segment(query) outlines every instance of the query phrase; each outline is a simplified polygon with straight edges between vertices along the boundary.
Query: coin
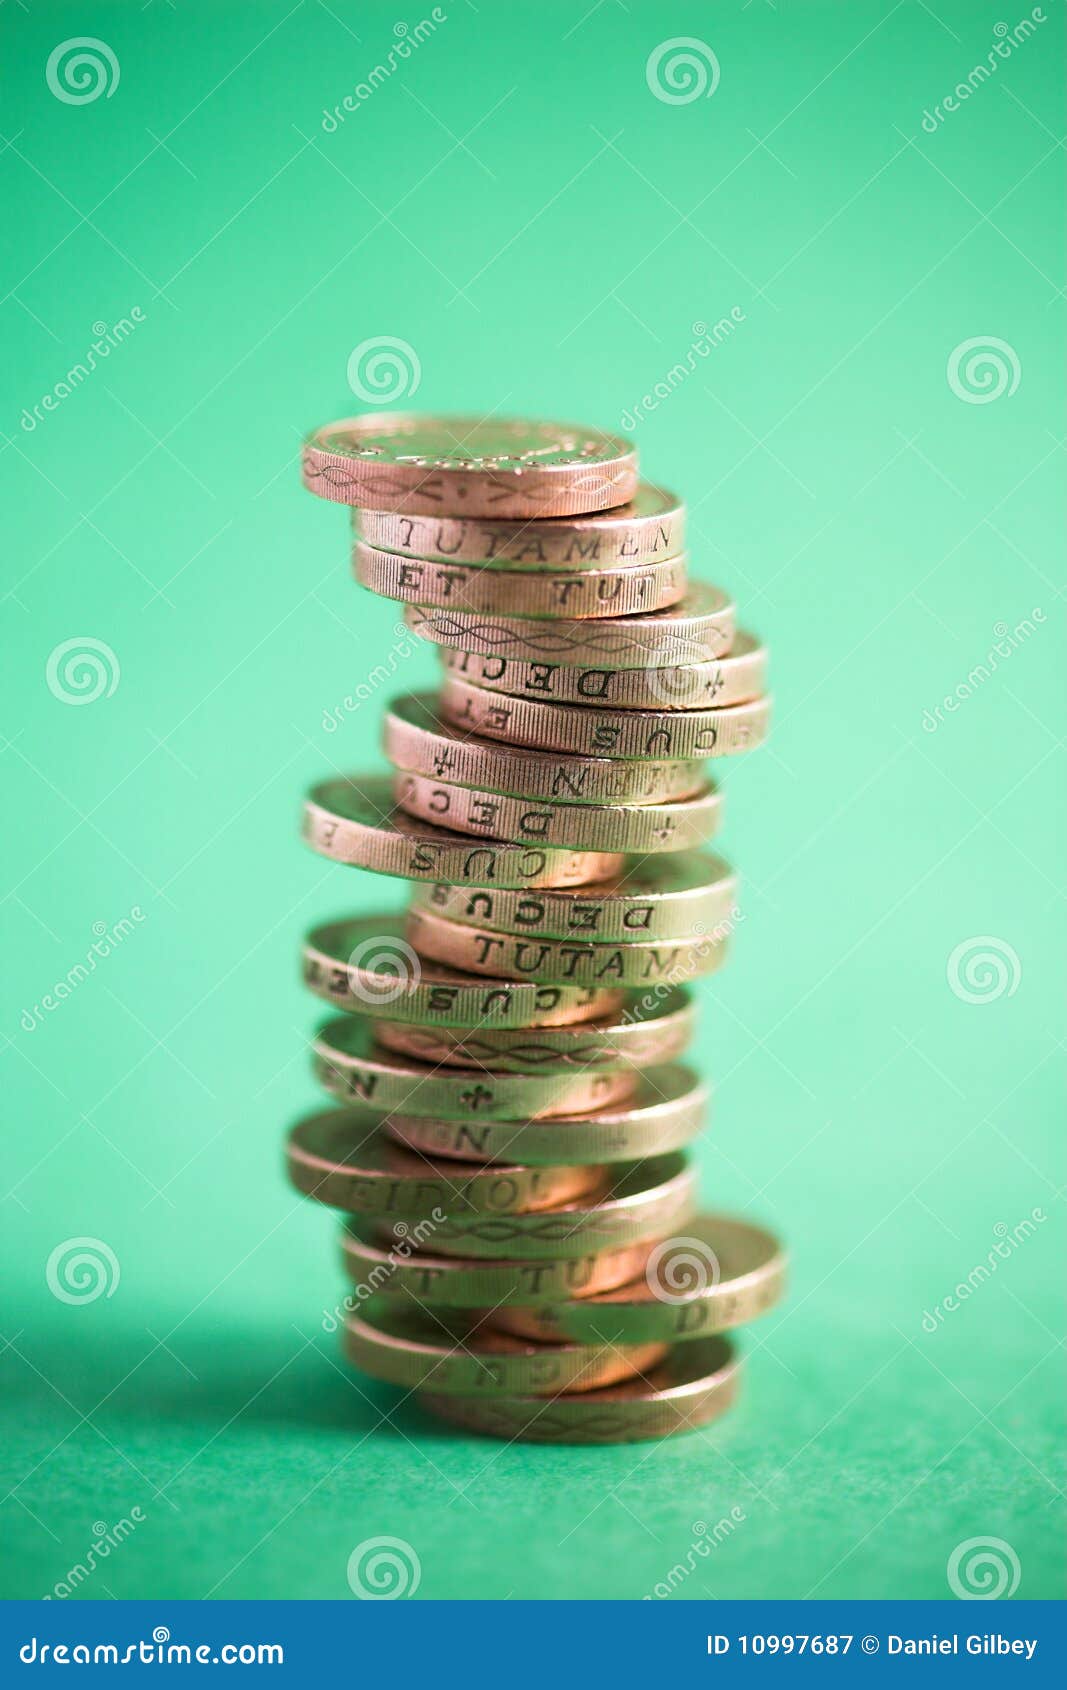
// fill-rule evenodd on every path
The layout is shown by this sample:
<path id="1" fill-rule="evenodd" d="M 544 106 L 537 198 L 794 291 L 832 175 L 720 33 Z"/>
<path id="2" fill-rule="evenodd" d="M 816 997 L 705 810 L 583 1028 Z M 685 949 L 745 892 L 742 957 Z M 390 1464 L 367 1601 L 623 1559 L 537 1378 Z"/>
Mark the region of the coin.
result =
<path id="1" fill-rule="evenodd" d="M 405 917 L 394 914 L 327 923 L 310 931 L 303 947 L 303 979 L 313 992 L 339 1008 L 366 1015 L 387 1012 L 390 1018 L 431 1026 L 485 1029 L 555 1027 L 614 1015 L 626 1005 L 626 994 L 620 990 L 477 979 L 430 963 L 423 963 L 404 938 Z"/>
<path id="2" fill-rule="evenodd" d="M 633 1094 L 637 1080 L 633 1070 L 543 1072 L 535 1074 L 495 1074 L 452 1069 L 441 1070 L 376 1048 L 372 1023 L 363 1017 L 348 1016 L 328 1023 L 316 1036 L 312 1045 L 314 1074 L 319 1083 L 344 1102 L 361 1104 L 374 1111 L 475 1120 L 574 1114 L 627 1101 Z"/>
<path id="3" fill-rule="evenodd" d="M 460 884 L 511 887 L 581 884 L 608 879 L 622 869 L 620 854 L 548 850 L 533 845 L 494 841 L 473 846 L 468 838 L 411 818 L 396 804 L 392 776 L 362 775 L 326 780 L 311 789 L 304 806 L 303 838 L 313 850 L 334 860 L 372 871 L 417 880 L 428 878 Z"/>
<path id="4" fill-rule="evenodd" d="M 548 518 L 531 522 L 496 519 L 471 520 L 445 515 L 423 518 L 382 510 L 353 510 L 353 527 L 357 538 L 381 549 L 409 556 L 459 562 L 492 563 L 494 567 L 518 570 L 597 568 L 629 563 L 637 565 L 680 554 L 684 549 L 684 506 L 671 492 L 641 482 L 630 503 L 590 516 Z"/>
<path id="5" fill-rule="evenodd" d="M 681 987 L 643 995 L 627 994 L 634 1002 L 616 1015 L 563 1027 L 532 1029 L 498 1029 L 436 1028 L 374 1018 L 376 1040 L 384 1047 L 426 1062 L 507 1072 L 539 1072 L 546 1068 L 572 1067 L 581 1070 L 629 1065 L 640 1068 L 654 1062 L 667 1062 L 680 1055 L 692 1040 L 695 1017 L 690 995 Z"/>
<path id="6" fill-rule="evenodd" d="M 641 1073 L 632 1101 L 620 1106 L 604 1106 L 593 1113 L 565 1118 L 502 1122 L 432 1119 L 391 1114 L 383 1123 L 384 1129 L 405 1146 L 435 1157 L 456 1157 L 468 1162 L 497 1161 L 506 1157 L 531 1165 L 600 1164 L 634 1161 L 682 1148 L 698 1134 L 706 1115 L 708 1093 L 691 1069 L 682 1064 L 663 1062 Z"/>
<path id="7" fill-rule="evenodd" d="M 631 761 L 608 758 L 572 757 L 556 752 L 518 749 L 464 735 L 438 717 L 434 694 L 417 694 L 394 699 L 385 714 L 383 741 L 386 754 L 399 770 L 470 788 L 526 799 L 557 799 L 578 804 L 617 803 L 661 803 L 693 796 L 703 785 L 703 766 L 697 761 L 665 760 Z"/>
<path id="8" fill-rule="evenodd" d="M 405 557 L 358 543 L 353 552 L 353 568 L 356 581 L 381 596 L 411 604 L 452 607 L 477 614 L 504 612 L 539 617 L 616 617 L 666 608 L 683 597 L 687 586 L 684 556 L 639 566 L 625 565 L 614 568 L 561 572 L 517 572 L 476 564 L 463 566 Z"/>
<path id="9" fill-rule="evenodd" d="M 725 708 L 651 711 L 610 709 L 591 705 L 554 704 L 500 695 L 450 675 L 445 680 L 438 698 L 441 717 L 460 731 L 519 746 L 536 746 L 559 755 L 575 754 L 623 759 L 655 759 L 658 766 L 673 759 L 703 759 L 739 753 L 759 745 L 767 735 L 770 716 L 769 697 Z"/>
<path id="10" fill-rule="evenodd" d="M 569 984 L 644 986 L 665 982 L 673 986 L 712 973 L 724 964 L 728 949 L 728 928 L 652 942 L 592 943 L 575 937 L 554 939 L 488 931 L 480 927 L 447 920 L 429 909 L 410 910 L 405 932 L 408 941 L 418 953 L 470 973 Z"/>
<path id="11" fill-rule="evenodd" d="M 599 1171 L 605 1184 L 589 1193 L 538 1211 L 499 1213 L 461 1213 L 452 1199 L 445 1217 L 435 1224 L 431 1245 L 435 1254 L 473 1259 L 538 1260 L 578 1257 L 668 1235 L 682 1227 L 695 1211 L 695 1172 L 681 1151 Z M 488 1190 L 495 1176 L 519 1178 L 515 1170 L 493 1164 L 479 1169 Z M 374 1227 L 386 1247 L 397 1241 L 385 1221 Z M 446 1169 L 450 1165 L 441 1160 L 434 1169 Z M 528 1183 L 537 1170 L 527 1167 Z M 588 1179 L 590 1170 L 582 1169 L 579 1177 Z"/>
<path id="12" fill-rule="evenodd" d="M 485 689 L 542 702 L 622 709 L 668 710 L 721 708 L 759 698 L 766 688 L 767 652 L 750 633 L 737 631 L 729 655 L 680 667 L 642 668 L 592 668 L 542 661 L 515 660 L 441 646 L 437 653 L 446 673 Z"/>
<path id="13" fill-rule="evenodd" d="M 394 795 L 405 810 L 426 820 L 447 821 L 457 831 L 527 843 L 582 850 L 646 854 L 687 849 L 705 844 L 719 828 L 722 800 L 716 787 L 709 781 L 694 797 L 669 803 L 633 805 L 599 805 L 526 800 L 452 784 L 400 771 L 394 779 Z"/>
<path id="14" fill-rule="evenodd" d="M 433 1221 L 435 1235 L 450 1228 L 461 1233 L 468 1223 L 478 1228 L 484 1220 L 524 1211 L 557 1214 L 561 1203 L 596 1203 L 607 1186 L 600 1169 L 590 1167 L 530 1168 L 503 1164 L 490 1166 L 452 1161 L 442 1164 L 406 1149 L 380 1131 L 380 1118 L 368 1109 L 334 1109 L 302 1119 L 291 1130 L 287 1144 L 287 1169 L 295 1189 L 329 1206 L 378 1217 L 402 1217 L 405 1232 L 412 1217 Z"/>
<path id="15" fill-rule="evenodd" d="M 666 1360 L 646 1376 L 596 1390 L 559 1396 L 547 1402 L 531 1395 L 477 1397 L 422 1391 L 417 1399 L 430 1412 L 466 1430 L 505 1439 L 545 1443 L 596 1444 L 659 1439 L 705 1425 L 727 1410 L 736 1396 L 740 1365 L 727 1339 L 712 1336 L 671 1350 Z"/>
<path id="16" fill-rule="evenodd" d="M 494 1313 L 491 1320 L 520 1335 L 556 1342 L 571 1341 L 584 1344 L 627 1344 L 657 1341 L 672 1343 L 734 1328 L 761 1316 L 780 1300 L 784 1289 L 787 1260 L 777 1239 L 765 1230 L 730 1215 L 699 1214 L 686 1224 L 684 1236 L 666 1239 L 654 1246 L 643 1274 L 633 1282 L 579 1303 L 567 1300 L 559 1305 Z"/>
<path id="17" fill-rule="evenodd" d="M 441 882 L 420 884 L 413 889 L 412 908 L 438 914 L 449 920 L 506 933 L 555 938 L 576 938 L 600 943 L 692 938 L 730 919 L 736 905 L 737 879 L 725 861 L 711 853 L 685 852 L 636 860 L 621 877 L 594 886 L 557 891 L 477 890 Z"/>
<path id="18" fill-rule="evenodd" d="M 405 623 L 417 636 L 440 645 L 521 660 L 553 660 L 575 666 L 634 668 L 665 667 L 708 662 L 728 652 L 734 635 L 734 606 L 719 589 L 702 583 L 691 583 L 684 599 L 669 609 L 614 619 L 537 619 L 519 616 L 486 616 L 462 611 L 409 605 L 404 614 Z"/>
<path id="19" fill-rule="evenodd" d="M 410 1295 L 434 1307 L 497 1308 L 513 1303 L 532 1308 L 542 1303 L 587 1296 L 630 1281 L 642 1272 L 654 1242 L 649 1240 L 571 1259 L 521 1260 L 464 1260 L 428 1252 L 424 1247 L 432 1243 L 435 1224 L 432 1220 L 419 1223 L 388 1246 L 374 1237 L 369 1222 L 349 1219 L 342 1233 L 343 1267 L 356 1288 L 346 1300 L 346 1308 L 359 1307 L 373 1292 L 388 1292 L 392 1297 Z"/>
<path id="20" fill-rule="evenodd" d="M 632 445 L 605 433 L 579 425 L 478 417 L 432 417 L 399 413 L 372 413 L 327 424 L 308 437 L 303 454 L 303 478 L 306 488 L 325 499 L 402 514 L 513 518 L 556 517 L 614 508 L 629 501 L 637 488 L 636 453 Z"/>
<path id="21" fill-rule="evenodd" d="M 345 1319 L 344 1348 L 348 1359 L 370 1376 L 409 1388 L 427 1386 L 437 1392 L 468 1393 L 477 1397 L 503 1392 L 548 1396 L 612 1384 L 658 1365 L 666 1353 L 664 1345 L 646 1344 L 629 1349 L 535 1343 L 491 1328 L 479 1316 L 419 1307 L 396 1298 L 380 1297 Z"/>

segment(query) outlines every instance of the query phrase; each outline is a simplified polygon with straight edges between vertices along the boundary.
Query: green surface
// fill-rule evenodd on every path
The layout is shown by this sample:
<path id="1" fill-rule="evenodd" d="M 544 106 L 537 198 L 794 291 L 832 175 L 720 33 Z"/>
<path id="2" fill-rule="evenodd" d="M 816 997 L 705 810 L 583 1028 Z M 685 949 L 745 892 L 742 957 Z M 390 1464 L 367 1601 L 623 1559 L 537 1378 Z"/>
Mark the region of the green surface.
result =
<path id="1" fill-rule="evenodd" d="M 745 1517 L 676 1587 L 677 1597 L 947 1595 L 946 1561 L 962 1539 L 999 1536 L 1019 1558 L 1021 1597 L 1055 1594 L 1062 1541 L 1062 1158 L 1056 1130 L 1062 854 L 1058 498 L 1062 20 L 1058 6 L 941 124 L 928 113 L 991 51 L 1001 13 L 971 4 L 614 5 L 449 4 L 445 21 L 331 134 L 320 121 L 396 42 L 392 6 L 199 4 L 3 8 L 6 371 L 3 1012 L 6 1111 L 2 1538 L 9 1594 L 44 1595 L 86 1554 L 95 1524 L 145 1517 L 79 1590 L 87 1596 L 350 1596 L 345 1564 L 355 1544 L 381 1533 L 406 1539 L 422 1562 L 420 1597 L 643 1596 L 688 1556 L 696 1522 Z M 295 460 L 303 429 L 359 407 L 345 381 L 350 350 L 368 336 L 402 336 L 421 360 L 420 407 L 620 420 L 734 307 L 734 327 L 636 428 L 646 471 L 689 499 L 694 573 L 729 587 L 772 650 L 777 716 L 771 747 L 729 770 L 724 850 L 742 872 L 745 917 L 729 969 L 704 988 L 699 1057 L 717 1092 L 701 1161 L 706 1199 L 780 1226 L 796 1262 L 789 1304 L 751 1333 L 745 1399 L 722 1426 L 666 1444 L 593 1451 L 508 1448 L 456 1436 L 346 1372 L 319 1320 L 340 1292 L 331 1217 L 289 1195 L 279 1169 L 284 1124 L 315 1101 L 304 1045 L 316 1013 L 295 979 L 299 936 L 314 920 L 397 905 L 401 889 L 303 854 L 295 836 L 301 790 L 324 773 L 372 765 L 386 687 L 353 711 L 343 703 L 379 661 L 414 686 L 433 681 L 431 653 L 395 645 L 396 610 L 353 589 L 343 512 L 301 494 Z M 113 97 L 71 106 L 49 93 L 44 64 L 57 42 L 83 33 L 108 41 L 122 69 Z M 666 36 L 705 37 L 722 66 L 715 96 L 669 106 L 648 90 L 645 61 Z M 72 1306 L 49 1294 L 45 1265 L 57 1243 L 84 1236 L 105 1242 L 121 1267 L 114 1295 Z M 86 634 L 109 645 L 122 672 L 112 695 L 75 709 L 48 689 L 53 649 Z M 946 363 L 967 339 L 1006 341 L 1020 373 L 1016 391 L 977 405 L 951 391 Z M 958 945 L 994 939 L 1012 985 L 979 1005 L 953 994 L 945 970 Z M 125 342 L 29 429 L 23 419 L 86 353 L 97 322 L 133 321 Z M 931 1313 L 1035 1208 L 1046 1218 L 939 1324 Z M 51 1010 L 32 1010 L 124 918 L 127 936 Z M 996 627 L 1032 627 L 991 670 Z M 969 694 L 940 723 L 925 715 L 971 676 Z"/>

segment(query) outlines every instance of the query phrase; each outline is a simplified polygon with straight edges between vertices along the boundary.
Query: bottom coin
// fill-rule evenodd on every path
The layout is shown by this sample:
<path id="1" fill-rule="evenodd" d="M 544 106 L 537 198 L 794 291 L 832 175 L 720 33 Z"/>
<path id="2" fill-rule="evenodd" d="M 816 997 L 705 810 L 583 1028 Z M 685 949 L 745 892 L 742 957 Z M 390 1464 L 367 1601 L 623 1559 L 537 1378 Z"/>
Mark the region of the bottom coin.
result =
<path id="1" fill-rule="evenodd" d="M 422 1390 L 417 1398 L 428 1411 L 466 1430 L 514 1441 L 579 1444 L 614 1443 L 662 1438 L 706 1425 L 728 1409 L 737 1392 L 739 1365 L 729 1341 L 714 1336 L 674 1348 L 650 1374 L 603 1388 L 544 1401 L 530 1394 L 482 1398 Z"/>
<path id="2" fill-rule="evenodd" d="M 480 1315 L 425 1309 L 402 1299 L 379 1297 L 346 1318 L 343 1344 L 348 1359 L 370 1376 L 407 1387 L 428 1387 L 439 1393 L 468 1393 L 476 1397 L 507 1393 L 541 1397 L 607 1386 L 653 1369 L 668 1352 L 664 1344 L 648 1344 L 626 1348 L 539 1343 L 489 1329 Z"/>

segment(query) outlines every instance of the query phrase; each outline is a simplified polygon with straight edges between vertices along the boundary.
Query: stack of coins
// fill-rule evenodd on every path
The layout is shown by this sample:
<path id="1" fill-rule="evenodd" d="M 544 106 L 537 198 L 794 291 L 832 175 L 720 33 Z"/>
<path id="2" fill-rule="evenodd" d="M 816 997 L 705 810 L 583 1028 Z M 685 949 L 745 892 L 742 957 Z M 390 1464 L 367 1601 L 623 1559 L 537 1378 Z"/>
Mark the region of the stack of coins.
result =
<path id="1" fill-rule="evenodd" d="M 785 1259 L 774 1237 L 739 1218 L 698 1213 L 690 1145 L 706 1114 L 706 1089 L 683 1059 L 695 1029 L 689 982 L 721 966 L 735 915 L 736 877 L 706 846 L 719 827 L 722 802 L 706 761 L 759 744 L 768 726 L 764 652 L 720 589 L 688 581 L 683 507 L 672 494 L 639 482 L 633 446 L 595 430 L 552 424 L 390 415 L 351 418 L 317 430 L 304 447 L 304 485 L 353 509 L 353 573 L 366 588 L 403 604 L 408 628 L 438 648 L 444 674 L 437 694 L 396 696 L 384 707 L 384 748 L 393 772 L 326 779 L 306 799 L 305 840 L 323 856 L 413 882 L 408 910 L 336 919 L 306 937 L 305 983 L 338 1012 L 313 1039 L 314 1074 L 339 1105 L 298 1122 L 288 1138 L 288 1173 L 297 1190 L 343 1211 L 344 1333 L 347 1356 L 366 1373 L 416 1391 L 427 1409 L 466 1428 L 514 1440 L 607 1442 L 664 1436 L 715 1419 L 735 1396 L 739 1365 L 726 1333 L 770 1307 L 781 1294 Z"/>

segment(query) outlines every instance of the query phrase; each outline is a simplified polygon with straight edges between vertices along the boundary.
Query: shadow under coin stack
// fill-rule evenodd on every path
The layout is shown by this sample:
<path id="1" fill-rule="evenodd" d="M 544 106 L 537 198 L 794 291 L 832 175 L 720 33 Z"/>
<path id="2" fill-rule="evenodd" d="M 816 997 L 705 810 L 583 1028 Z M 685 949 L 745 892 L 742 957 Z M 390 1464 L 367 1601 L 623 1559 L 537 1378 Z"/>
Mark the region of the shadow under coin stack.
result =
<path id="1" fill-rule="evenodd" d="M 718 828 L 721 802 L 705 760 L 756 745 L 766 733 L 765 655 L 717 588 L 687 582 L 681 503 L 638 479 L 633 447 L 598 431 L 560 425 L 382 414 L 349 419 L 317 430 L 304 448 L 304 484 L 315 494 L 353 507 L 355 577 L 373 591 L 404 604 L 408 628 L 438 647 L 445 674 L 439 694 L 396 697 L 385 709 L 384 748 L 395 773 L 327 779 L 306 800 L 305 840 L 331 859 L 414 882 L 408 911 L 335 920 L 306 938 L 306 984 L 342 1014 L 321 1027 L 312 1047 L 316 1076 L 341 1105 L 298 1122 L 288 1138 L 288 1174 L 299 1191 L 344 1211 L 345 1352 L 366 1373 L 417 1391 L 427 1409 L 474 1432 L 548 1442 L 608 1442 L 660 1437 L 713 1420 L 734 1398 L 739 1364 L 725 1333 L 769 1308 L 781 1294 L 785 1261 L 775 1238 L 744 1220 L 698 1212 L 690 1143 L 702 1125 L 707 1093 L 683 1058 L 695 1025 L 687 982 L 721 965 L 737 890 L 731 869 L 704 847 Z"/>

